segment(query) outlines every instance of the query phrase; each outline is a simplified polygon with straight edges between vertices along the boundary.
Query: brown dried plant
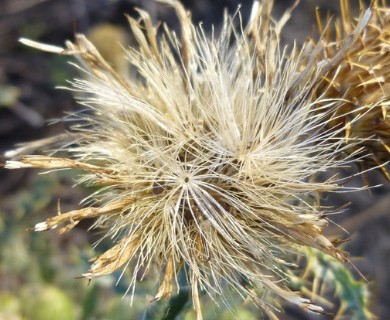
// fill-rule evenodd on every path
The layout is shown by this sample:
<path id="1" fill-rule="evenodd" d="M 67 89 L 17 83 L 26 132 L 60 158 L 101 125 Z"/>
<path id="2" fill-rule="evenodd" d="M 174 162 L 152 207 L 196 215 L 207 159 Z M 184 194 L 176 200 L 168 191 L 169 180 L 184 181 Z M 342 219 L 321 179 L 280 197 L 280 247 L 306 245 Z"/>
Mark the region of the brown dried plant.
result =
<path id="1" fill-rule="evenodd" d="M 315 248 L 341 261 L 348 261 L 346 255 L 324 236 L 323 230 L 327 224 L 327 211 L 315 203 L 317 193 L 338 190 L 340 181 L 335 177 L 315 183 L 310 178 L 322 172 L 348 165 L 356 155 L 354 151 L 348 158 L 342 158 L 345 140 L 340 134 L 341 130 L 324 130 L 334 119 L 331 113 L 318 112 L 340 103 L 328 97 L 334 86 L 325 89 L 313 102 L 313 91 L 324 76 L 337 65 L 360 35 L 370 16 L 369 9 L 340 44 L 339 53 L 322 64 L 315 63 L 322 49 L 321 42 L 310 52 L 280 47 L 279 35 L 292 10 L 287 11 L 278 22 L 271 18 L 272 1 L 255 2 L 248 26 L 243 29 L 238 15 L 235 19 L 226 15 L 220 35 L 207 37 L 203 29 L 192 24 L 188 14 L 178 0 L 163 0 L 174 8 L 181 24 L 181 39 L 165 26 L 163 34 L 159 39 L 148 13 L 138 9 L 140 20 L 127 18 L 140 48 L 128 48 L 126 55 L 138 74 L 137 78 L 125 79 L 108 64 L 84 35 L 77 35 L 75 43 L 67 42 L 65 49 L 26 40 L 22 41 L 39 49 L 77 57 L 86 79 L 73 79 L 72 87 L 87 110 L 74 116 L 78 119 L 68 133 L 27 145 L 6 154 L 14 159 L 6 163 L 7 168 L 82 169 L 78 183 L 102 187 L 87 199 L 85 208 L 59 214 L 35 226 L 36 231 L 59 228 L 59 234 L 69 231 L 85 218 L 97 218 L 94 227 L 105 230 L 105 237 L 114 240 L 112 248 L 98 257 L 84 277 L 91 278 L 109 274 L 118 269 L 132 268 L 133 276 L 129 288 L 133 293 L 140 272 L 146 276 L 154 267 L 164 271 L 154 300 L 166 299 L 179 290 L 178 272 L 186 268 L 197 319 L 202 319 L 199 290 L 206 291 L 211 297 L 220 296 L 229 288 L 260 306 L 270 317 L 275 318 L 276 306 L 269 303 L 267 293 L 275 295 L 311 311 L 323 310 L 288 287 L 286 268 L 290 268 L 301 247 Z M 36 150 L 45 155 L 22 155 Z"/>
<path id="2" fill-rule="evenodd" d="M 330 70 L 318 88 L 318 96 L 328 97 L 332 99 L 340 98 L 340 103 L 334 106 L 334 121 L 329 122 L 329 127 L 344 127 L 345 142 L 354 141 L 353 146 L 347 150 L 351 152 L 362 147 L 366 156 L 362 164 L 366 169 L 379 166 L 386 177 L 390 180 L 390 174 L 386 165 L 390 159 L 390 30 L 390 10 L 384 0 L 376 0 L 371 3 L 372 11 L 372 17 L 364 31 L 359 35 L 359 39 L 351 45 L 344 58 Z M 338 54 L 341 43 L 345 36 L 354 29 L 358 21 L 352 17 L 349 0 L 340 0 L 342 18 L 336 20 L 334 33 L 330 28 L 324 29 L 322 20 L 317 10 L 319 31 L 324 34 L 323 38 L 324 48 L 322 59 L 332 59 Z M 360 7 L 363 12 L 364 5 L 361 1 Z M 328 24 L 330 20 L 328 16 Z"/>

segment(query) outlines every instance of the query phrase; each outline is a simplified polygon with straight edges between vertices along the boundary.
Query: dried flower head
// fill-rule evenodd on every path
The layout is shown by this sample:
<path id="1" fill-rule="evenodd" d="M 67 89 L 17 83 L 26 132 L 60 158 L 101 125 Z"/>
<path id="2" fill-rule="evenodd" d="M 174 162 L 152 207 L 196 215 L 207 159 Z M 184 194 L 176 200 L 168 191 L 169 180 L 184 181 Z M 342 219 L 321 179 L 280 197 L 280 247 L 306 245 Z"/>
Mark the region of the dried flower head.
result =
<path id="1" fill-rule="evenodd" d="M 343 99 L 334 108 L 334 120 L 328 125 L 338 127 L 343 126 L 345 130 L 346 142 L 353 140 L 355 145 L 349 148 L 350 152 L 362 147 L 367 156 L 362 164 L 368 167 L 375 167 L 379 165 L 386 177 L 390 180 L 390 174 L 384 165 L 389 161 L 390 155 L 390 96 L 390 10 L 384 1 L 377 0 L 372 3 L 373 15 L 364 31 L 348 50 L 345 58 L 328 73 L 318 91 L 321 96 L 325 90 L 326 97 Z M 349 0 L 340 0 L 342 16 L 335 24 L 335 36 L 331 32 L 329 27 L 325 32 L 319 14 L 318 17 L 319 32 L 324 33 L 324 50 L 322 54 L 324 59 L 332 59 L 337 55 L 343 38 L 354 29 L 357 22 L 351 15 Z M 361 10 L 365 8 L 361 2 Z"/>
<path id="2" fill-rule="evenodd" d="M 282 48 L 279 43 L 280 31 L 290 15 L 290 10 L 276 23 L 270 16 L 272 1 L 255 2 L 248 27 L 244 28 L 226 15 L 221 35 L 208 38 L 201 27 L 192 24 L 187 13 L 178 1 L 163 0 L 175 8 L 181 24 L 181 40 L 166 27 L 160 41 L 148 14 L 140 9 L 140 22 L 129 17 L 130 26 L 139 45 L 138 49 L 129 48 L 126 54 L 139 75 L 135 78 L 125 80 L 105 61 L 94 46 L 82 35 L 77 35 L 75 43 L 67 42 L 66 49 L 24 41 L 40 49 L 77 56 L 87 77 L 83 80 L 75 79 L 72 83 L 74 91 L 80 93 L 80 101 L 88 111 L 77 115 L 77 121 L 70 133 L 47 139 L 7 154 L 15 157 L 25 152 L 57 146 L 69 156 L 24 156 L 7 162 L 7 168 L 33 167 L 49 169 L 58 168 L 75 168 L 83 170 L 79 183 L 101 186 L 100 190 L 89 197 L 84 208 L 60 214 L 34 226 L 36 231 L 59 228 L 60 233 L 68 231 L 85 218 L 97 218 L 94 227 L 106 229 L 106 237 L 114 239 L 115 245 L 96 259 L 91 268 L 84 276 L 91 279 L 130 266 L 134 272 L 129 289 L 134 290 L 138 273 L 146 274 L 156 265 L 164 271 L 155 299 L 167 298 L 180 289 L 177 277 L 180 269 L 186 268 L 197 318 L 202 319 L 198 290 L 204 290 L 211 296 L 222 295 L 227 286 L 244 297 L 249 297 L 272 316 L 275 309 L 260 292 L 270 292 L 311 311 L 322 310 L 287 287 L 285 270 L 294 261 L 290 256 L 306 246 L 315 248 L 342 261 L 347 261 L 345 254 L 334 246 L 323 234 L 323 228 L 327 225 L 326 212 L 314 202 L 316 193 L 335 190 L 339 187 L 336 178 L 314 183 L 310 178 L 321 172 L 348 164 L 352 158 L 340 159 L 344 141 L 337 130 L 323 130 L 332 118 L 319 110 L 339 102 L 321 96 L 312 102 L 313 89 L 326 72 L 340 60 L 340 54 L 321 66 L 315 63 L 320 45 L 311 53 L 307 63 L 307 52 Z M 343 53 L 357 38 L 370 16 L 368 10 L 340 48 Z"/>

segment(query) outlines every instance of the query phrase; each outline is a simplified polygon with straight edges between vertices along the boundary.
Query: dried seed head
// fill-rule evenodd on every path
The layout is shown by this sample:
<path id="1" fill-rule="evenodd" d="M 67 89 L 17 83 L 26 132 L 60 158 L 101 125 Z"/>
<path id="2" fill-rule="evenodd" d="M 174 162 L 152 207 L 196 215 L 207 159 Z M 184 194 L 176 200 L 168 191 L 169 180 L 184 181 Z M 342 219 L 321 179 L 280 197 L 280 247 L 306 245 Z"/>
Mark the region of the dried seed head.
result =
<path id="1" fill-rule="evenodd" d="M 349 148 L 349 153 L 363 146 L 366 157 L 363 163 L 366 167 L 373 167 L 386 164 L 390 158 L 390 94 L 390 9 L 386 7 L 385 3 L 379 0 L 372 3 L 372 17 L 364 31 L 349 49 L 344 59 L 329 72 L 318 89 L 318 95 L 322 95 L 325 90 L 325 97 L 342 99 L 339 104 L 334 106 L 334 115 L 335 120 L 329 123 L 330 128 L 343 126 L 346 141 L 360 141 Z M 325 30 L 323 39 L 324 43 L 323 59 L 332 59 L 339 51 L 340 44 L 345 35 L 353 30 L 357 22 L 350 14 L 349 0 L 340 0 L 342 12 L 342 18 L 335 23 L 335 36 L 329 30 Z M 385 166 L 380 166 L 383 172 L 390 181 L 390 175 Z M 319 30 L 323 33 L 322 23 L 319 16 Z M 361 3 L 361 10 L 365 9 Z"/>
<path id="2" fill-rule="evenodd" d="M 324 210 L 312 201 L 316 193 L 338 189 L 337 181 L 312 182 L 310 178 L 321 172 L 348 164 L 350 159 L 340 160 L 339 153 L 343 151 L 343 138 L 338 138 L 339 131 L 323 131 L 329 120 L 329 115 L 318 112 L 318 108 L 330 107 L 337 102 L 330 99 L 311 100 L 313 87 L 323 75 L 324 67 L 319 68 L 314 62 L 321 47 L 317 47 L 304 65 L 304 52 L 280 48 L 279 33 L 290 12 L 277 22 L 270 18 L 272 2 L 255 3 L 249 25 L 245 30 L 230 17 L 226 17 L 221 34 L 208 40 L 201 27 L 194 27 L 180 2 L 164 0 L 175 8 L 181 23 L 181 40 L 167 28 L 159 42 L 156 37 L 156 30 L 148 14 L 140 10 L 141 21 L 128 19 L 140 49 L 128 48 L 128 59 L 138 72 L 138 77 L 126 80 L 115 71 L 83 35 L 77 35 L 75 43 L 67 42 L 67 49 L 48 48 L 53 51 L 78 57 L 87 75 L 85 80 L 73 80 L 73 90 L 81 93 L 80 102 L 89 110 L 79 120 L 61 149 L 69 154 L 67 158 L 48 156 L 28 156 L 7 163 L 7 167 L 76 168 L 84 170 L 80 182 L 103 187 L 89 198 L 91 206 L 55 216 L 35 226 L 36 231 L 59 228 L 60 232 L 68 231 L 84 218 L 97 218 L 95 228 L 106 228 L 106 236 L 115 239 L 116 245 L 96 259 L 85 277 L 90 278 L 107 274 L 132 264 L 134 276 L 129 286 L 134 290 L 137 272 L 142 268 L 145 274 L 156 264 L 165 271 L 155 299 L 168 298 L 178 287 L 177 275 L 181 268 L 186 267 L 197 317 L 201 319 L 198 290 L 205 290 L 211 295 L 222 295 L 227 285 L 243 296 L 249 297 L 272 316 L 275 307 L 267 303 L 267 295 L 259 295 L 254 292 L 271 292 L 308 310 L 317 311 L 322 310 L 287 288 L 285 268 L 291 266 L 290 254 L 298 252 L 300 247 L 314 247 L 342 261 L 348 260 L 322 233 L 327 223 Z M 348 46 L 363 28 L 368 17 L 369 11 L 348 37 Z M 51 138 L 34 144 L 42 149 L 55 143 Z M 330 60 L 329 69 L 337 60 Z M 20 152 L 32 149 L 25 146 Z M 36 47 L 47 49 L 31 42 Z"/>

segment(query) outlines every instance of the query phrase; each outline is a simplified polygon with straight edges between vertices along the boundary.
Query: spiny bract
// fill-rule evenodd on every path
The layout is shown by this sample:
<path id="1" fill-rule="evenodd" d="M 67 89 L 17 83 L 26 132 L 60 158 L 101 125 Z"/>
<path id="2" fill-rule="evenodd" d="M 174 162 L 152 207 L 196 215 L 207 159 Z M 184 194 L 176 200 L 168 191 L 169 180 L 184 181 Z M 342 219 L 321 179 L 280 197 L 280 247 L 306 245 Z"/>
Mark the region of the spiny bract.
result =
<path id="1" fill-rule="evenodd" d="M 341 101 L 332 107 L 334 111 L 333 116 L 334 120 L 329 122 L 329 128 L 343 126 L 345 130 L 346 142 L 350 140 L 354 142 L 349 150 L 350 152 L 362 147 L 366 156 L 362 164 L 366 169 L 379 166 L 389 181 L 390 175 L 386 166 L 390 159 L 390 71 L 390 10 L 386 5 L 385 0 L 372 1 L 372 17 L 357 41 L 351 45 L 343 59 L 331 69 L 318 88 L 319 95 L 325 91 L 325 96 L 334 99 L 338 97 Z M 321 59 L 331 59 L 337 55 L 343 38 L 352 31 L 357 21 L 351 16 L 349 0 L 340 0 L 342 14 L 341 19 L 335 22 L 335 36 L 332 35 L 330 28 L 324 30 L 319 14 L 319 31 L 324 34 L 323 40 L 324 48 Z M 362 3 L 360 9 L 364 9 Z"/>
<path id="2" fill-rule="evenodd" d="M 334 178 L 318 183 L 311 178 L 322 172 L 348 164 L 351 157 L 342 159 L 343 141 L 337 130 L 324 130 L 330 115 L 317 109 L 330 110 L 335 101 L 318 97 L 312 101 L 314 87 L 340 56 L 323 63 L 315 63 L 320 46 L 307 56 L 307 51 L 280 47 L 279 34 L 291 11 L 287 11 L 277 23 L 270 16 L 273 1 L 255 2 L 248 26 L 243 29 L 238 18 L 226 16 L 219 36 L 207 37 L 202 28 L 193 26 L 188 14 L 177 0 L 163 0 L 175 8 L 181 24 L 181 40 L 166 27 L 160 40 L 148 14 L 139 9 L 140 21 L 128 18 L 139 48 L 129 48 L 126 55 L 138 75 L 130 79 L 124 79 L 105 61 L 94 46 L 82 35 L 77 35 L 75 43 L 67 42 L 67 49 L 27 41 L 23 42 L 44 50 L 78 57 L 86 76 L 84 80 L 74 79 L 72 86 L 87 111 L 77 115 L 77 120 L 70 133 L 47 139 L 8 153 L 16 159 L 7 162 L 7 167 L 76 168 L 83 170 L 79 183 L 101 186 L 100 190 L 89 197 L 86 208 L 60 214 L 36 225 L 35 231 L 60 228 L 60 233 L 68 231 L 84 218 L 97 218 L 94 227 L 106 229 L 106 237 L 116 240 L 114 246 L 96 259 L 91 268 L 84 276 L 88 278 L 109 274 L 118 269 L 131 267 L 133 274 L 129 289 L 133 292 L 139 272 L 146 274 L 156 266 L 164 271 L 155 299 L 168 298 L 175 290 L 179 290 L 178 272 L 185 267 L 198 320 L 202 317 L 198 290 L 204 290 L 212 296 L 223 295 L 227 287 L 252 300 L 274 317 L 275 307 L 267 302 L 267 295 L 258 293 L 270 292 L 306 309 L 316 311 L 322 310 L 288 288 L 286 272 L 302 246 L 314 247 L 342 261 L 348 260 L 321 232 L 327 223 L 326 212 L 316 204 L 315 197 L 318 192 L 337 190 L 339 182 Z M 46 150 L 50 148 L 68 152 L 68 156 L 20 156 L 35 149 Z M 345 47 L 354 42 L 370 17 L 368 10 L 344 43 Z"/>

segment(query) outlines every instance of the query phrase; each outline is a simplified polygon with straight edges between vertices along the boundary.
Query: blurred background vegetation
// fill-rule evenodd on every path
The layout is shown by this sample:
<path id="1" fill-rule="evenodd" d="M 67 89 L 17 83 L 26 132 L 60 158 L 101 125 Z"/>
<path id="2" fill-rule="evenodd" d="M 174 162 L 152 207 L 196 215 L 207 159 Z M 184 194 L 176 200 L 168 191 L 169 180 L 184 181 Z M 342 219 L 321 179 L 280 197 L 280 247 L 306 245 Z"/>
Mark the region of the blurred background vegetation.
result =
<path id="1" fill-rule="evenodd" d="M 88 260 L 105 249 L 104 241 L 95 249 L 91 246 L 100 238 L 98 233 L 86 233 L 91 223 L 83 223 L 67 234 L 59 236 L 54 232 L 34 233 L 28 229 L 57 212 L 57 202 L 60 201 L 62 211 L 73 210 L 90 191 L 79 186 L 72 188 L 77 172 L 63 171 L 52 174 L 40 174 L 33 170 L 6 171 L 0 167 L 0 320 L 93 319 L 148 319 L 175 318 L 167 302 L 151 304 L 156 285 L 154 278 L 145 279 L 138 287 L 130 309 L 130 295 L 126 294 L 128 274 L 117 284 L 119 273 L 89 282 L 78 277 L 90 267 Z M 114 66 L 123 69 L 119 42 L 132 44 L 124 14 L 137 15 L 133 7 L 138 6 L 148 11 L 156 22 L 165 21 L 174 29 L 178 25 L 173 11 L 150 0 L 0 0 L 0 151 L 2 164 L 4 151 L 11 149 L 15 144 L 49 136 L 65 129 L 63 122 L 46 120 L 60 118 L 78 108 L 68 91 L 54 89 L 76 75 L 75 70 L 67 63 L 69 58 L 36 51 L 22 46 L 16 41 L 21 36 L 44 42 L 62 46 L 66 39 L 72 39 L 75 32 L 89 34 L 105 54 L 107 47 L 113 51 L 106 54 Z M 293 284 L 300 288 L 310 278 L 322 279 L 314 289 L 323 288 L 328 302 L 320 301 L 333 315 L 316 316 L 305 314 L 288 305 L 282 319 L 333 319 L 339 310 L 341 319 L 366 319 L 362 305 L 368 303 L 371 311 L 381 319 L 386 319 L 390 313 L 388 294 L 390 290 L 390 196 L 389 184 L 379 173 L 371 173 L 367 178 L 371 185 L 384 185 L 367 192 L 330 195 L 323 201 L 336 207 L 351 203 L 342 215 L 334 217 L 336 223 L 349 230 L 350 234 L 343 233 L 341 229 L 332 224 L 327 232 L 332 235 L 341 235 L 343 239 L 352 239 L 343 246 L 351 255 L 353 263 L 369 279 L 366 284 L 351 267 L 345 268 L 315 252 L 310 253 L 313 257 L 303 280 L 298 280 Z M 311 35 L 315 21 L 314 8 L 319 5 L 324 12 L 338 13 L 338 1 L 302 0 L 284 31 L 282 40 L 291 46 L 295 38 L 300 44 Z M 203 21 L 205 29 L 210 31 L 212 23 L 218 28 L 225 8 L 234 13 L 240 1 L 244 21 L 248 19 L 252 1 L 225 0 L 221 1 L 183 0 L 184 5 L 191 11 L 194 22 Z M 220 309 L 203 297 L 205 319 L 262 319 L 256 308 L 231 298 L 234 314 L 224 308 Z M 171 306 L 185 306 L 178 319 L 195 319 L 185 291 L 171 302 Z M 279 15 L 295 1 L 275 0 L 275 16 Z M 359 177 L 350 181 L 350 185 L 361 185 L 364 181 Z M 358 1 L 351 1 L 352 6 L 358 8 Z"/>

